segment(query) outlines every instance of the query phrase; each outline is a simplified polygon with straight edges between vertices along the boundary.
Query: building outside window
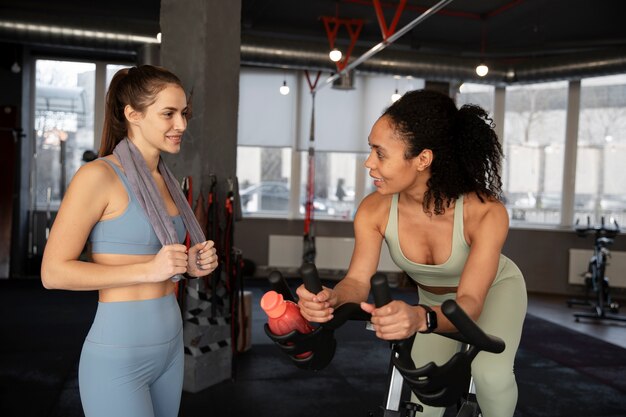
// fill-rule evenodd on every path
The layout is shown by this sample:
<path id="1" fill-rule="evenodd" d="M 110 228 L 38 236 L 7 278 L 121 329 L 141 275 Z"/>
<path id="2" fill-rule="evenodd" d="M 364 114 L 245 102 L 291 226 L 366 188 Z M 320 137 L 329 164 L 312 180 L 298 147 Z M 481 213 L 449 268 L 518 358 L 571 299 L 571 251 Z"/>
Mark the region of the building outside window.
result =
<path id="1" fill-rule="evenodd" d="M 480 106 L 488 112 L 491 117 L 493 116 L 494 104 L 495 87 L 490 85 L 470 83 L 463 83 L 459 88 L 458 92 L 456 95 L 456 103 L 459 108 L 466 104 L 472 104 Z"/>
<path id="2" fill-rule="evenodd" d="M 43 210 L 50 209 L 56 210 L 75 171 L 80 167 L 83 152 L 93 147 L 95 64 L 91 63 L 45 60 L 36 60 L 36 74 L 34 120 L 35 138 L 35 162 L 32 188 L 34 192 L 34 208 Z"/>
<path id="3" fill-rule="evenodd" d="M 604 216 L 607 223 L 613 218 L 621 225 L 626 219 L 626 171 L 623 166 L 626 159 L 626 74 L 612 76 L 589 78 L 581 81 L 581 99 L 578 138 L 576 183 L 576 198 L 575 217 L 582 223 L 586 222 L 587 215 L 591 224 L 599 224 Z"/>
<path id="4" fill-rule="evenodd" d="M 558 224 L 560 220 L 564 153 L 566 112 L 568 87 L 567 82 L 546 83 L 507 87 L 503 145 L 505 156 L 503 167 L 503 189 L 505 193 L 507 208 L 510 212 L 513 223 Z"/>

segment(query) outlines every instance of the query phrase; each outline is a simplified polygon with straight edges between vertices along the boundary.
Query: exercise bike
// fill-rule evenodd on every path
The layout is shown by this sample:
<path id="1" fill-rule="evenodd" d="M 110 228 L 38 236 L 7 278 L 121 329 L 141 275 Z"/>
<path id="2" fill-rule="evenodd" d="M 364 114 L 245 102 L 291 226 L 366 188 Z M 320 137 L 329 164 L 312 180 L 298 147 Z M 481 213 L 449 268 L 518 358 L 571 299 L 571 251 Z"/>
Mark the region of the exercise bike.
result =
<path id="1" fill-rule="evenodd" d="M 415 367 L 410 355 L 414 336 L 408 339 L 391 343 L 391 355 L 387 391 L 384 405 L 369 413 L 369 417 L 415 417 L 416 413 L 423 410 L 421 405 L 403 400 L 404 386 L 408 387 L 422 403 L 437 407 L 457 406 L 457 417 L 480 417 L 481 413 L 475 396 L 471 374 L 471 362 L 481 350 L 500 354 L 505 348 L 504 342 L 499 338 L 485 334 L 454 300 L 447 300 L 441 305 L 442 313 L 458 328 L 458 333 L 447 333 L 442 335 L 461 342 L 463 348 L 444 364 L 439 366 L 431 362 L 419 368 Z M 301 334 L 296 331 L 280 336 L 273 334 L 266 323 L 265 332 L 293 362 L 299 368 L 309 370 L 321 370 L 329 364 L 335 353 L 336 343 L 334 332 L 348 320 L 360 320 L 369 322 L 371 317 L 355 303 L 346 303 L 335 310 L 333 319 L 320 325 L 310 334 Z M 392 301 L 386 275 L 377 273 L 371 279 L 371 286 L 376 306 L 381 307 Z M 317 294 L 323 289 L 314 263 L 305 263 L 300 270 L 307 291 Z M 288 287 L 276 272 L 270 278 L 273 289 L 282 293 L 285 298 L 293 300 Z M 307 357 L 301 357 L 304 352 L 311 352 Z"/>
<path id="2" fill-rule="evenodd" d="M 610 254 L 609 246 L 613 243 L 615 238 L 620 231 L 620 227 L 616 221 L 612 220 L 614 227 L 609 228 L 605 226 L 605 220 L 602 216 L 600 226 L 592 226 L 588 216 L 586 226 L 579 226 L 577 219 L 575 230 L 578 236 L 585 237 L 592 233 L 595 235 L 594 246 L 594 252 L 589 262 L 587 271 L 584 275 L 585 279 L 586 295 L 585 300 L 571 299 L 566 301 L 569 308 L 574 305 L 590 307 L 592 312 L 584 313 L 574 313 L 575 321 L 579 322 L 581 318 L 585 318 L 599 320 L 606 320 L 626 322 L 626 316 L 617 315 L 620 305 L 611 298 L 610 291 L 609 279 L 606 275 L 606 268 Z M 595 294 L 595 301 L 589 295 L 590 291 Z"/>

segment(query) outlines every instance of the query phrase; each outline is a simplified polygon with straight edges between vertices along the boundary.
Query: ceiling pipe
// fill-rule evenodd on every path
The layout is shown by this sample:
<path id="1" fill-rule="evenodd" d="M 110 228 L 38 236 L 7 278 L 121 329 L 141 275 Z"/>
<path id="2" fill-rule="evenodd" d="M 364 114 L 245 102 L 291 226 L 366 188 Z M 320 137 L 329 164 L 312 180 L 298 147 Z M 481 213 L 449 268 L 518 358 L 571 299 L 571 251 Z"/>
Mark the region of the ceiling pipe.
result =
<path id="1" fill-rule="evenodd" d="M 412 76 L 436 81 L 471 80 L 482 83 L 503 84 L 507 83 L 507 70 L 491 66 L 489 75 L 481 79 L 475 73 L 476 60 L 451 57 L 418 54 L 413 52 L 388 48 L 364 62 L 358 67 L 357 72 L 366 73 Z M 336 73 L 336 67 L 328 60 L 326 44 L 318 43 L 310 43 L 306 44 L 292 40 L 263 38 L 243 36 L 241 50 L 241 65 L 272 67 L 287 69 L 302 69 L 315 70 Z"/>
<path id="2" fill-rule="evenodd" d="M 408 75 L 438 81 L 464 81 L 499 85 L 573 79 L 626 72 L 626 48 L 617 46 L 600 52 L 581 53 L 569 56 L 529 58 L 514 65 L 507 65 L 489 62 L 490 70 L 486 77 L 480 78 L 475 74 L 476 58 L 421 54 L 414 51 L 390 47 L 364 62 L 358 67 L 358 72 L 397 75 Z M 109 36 L 105 38 L 85 37 L 91 31 L 69 30 L 59 31 L 49 26 L 24 24 L 19 27 L 0 25 L 0 40 L 21 44 L 40 45 L 57 48 L 62 47 L 102 53 L 118 54 L 138 57 L 147 43 L 154 44 L 152 39 L 130 35 Z M 336 73 L 336 67 L 328 58 L 327 44 L 265 37 L 249 36 L 242 34 L 241 61 L 242 65 L 315 70 Z M 357 47 L 355 53 L 364 53 L 366 49 Z"/>
<path id="3" fill-rule="evenodd" d="M 626 72 L 626 48 L 609 48 L 604 51 L 568 56 L 530 58 L 513 65 L 491 62 L 488 56 L 490 70 L 487 76 L 481 78 L 476 75 L 475 70 L 478 58 L 421 54 L 410 50 L 388 48 L 358 66 L 357 72 L 396 75 L 409 75 L 436 81 L 460 81 L 499 85 L 520 84 L 547 81 L 575 79 Z M 322 43 L 305 43 L 292 40 L 244 36 L 242 36 L 241 61 L 243 65 L 298 69 L 320 70 L 335 73 L 336 69 L 328 59 L 326 45 Z"/>

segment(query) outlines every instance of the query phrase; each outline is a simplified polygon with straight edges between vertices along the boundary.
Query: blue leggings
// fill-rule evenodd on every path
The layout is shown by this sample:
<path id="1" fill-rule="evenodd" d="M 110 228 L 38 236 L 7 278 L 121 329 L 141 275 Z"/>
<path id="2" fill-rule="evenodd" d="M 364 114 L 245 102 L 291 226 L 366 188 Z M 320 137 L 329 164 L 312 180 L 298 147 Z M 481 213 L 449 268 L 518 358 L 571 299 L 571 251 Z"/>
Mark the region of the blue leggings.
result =
<path id="1" fill-rule="evenodd" d="M 182 391 L 184 368 L 184 357 L 181 314 L 175 298 L 172 294 L 160 298 L 138 301 L 99 303 L 95 319 L 83 346 L 79 368 L 79 384 L 81 400 L 86 417 L 177 417 Z"/>

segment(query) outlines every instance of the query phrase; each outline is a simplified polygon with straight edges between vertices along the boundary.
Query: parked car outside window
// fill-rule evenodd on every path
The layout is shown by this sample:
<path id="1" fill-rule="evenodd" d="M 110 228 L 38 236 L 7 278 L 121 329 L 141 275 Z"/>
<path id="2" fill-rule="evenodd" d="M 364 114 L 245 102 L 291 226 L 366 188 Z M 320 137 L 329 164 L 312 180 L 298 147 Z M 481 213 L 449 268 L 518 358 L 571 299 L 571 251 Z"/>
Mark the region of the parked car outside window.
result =
<path id="1" fill-rule="evenodd" d="M 277 181 L 264 181 L 250 186 L 241 191 L 240 194 L 242 209 L 243 213 L 268 212 L 287 212 L 289 208 L 290 189 L 287 183 Z M 327 205 L 322 201 L 314 200 L 314 208 L 315 212 L 327 212 Z M 306 197 L 305 189 L 300 191 L 300 213 L 304 213 L 304 208 Z"/>

